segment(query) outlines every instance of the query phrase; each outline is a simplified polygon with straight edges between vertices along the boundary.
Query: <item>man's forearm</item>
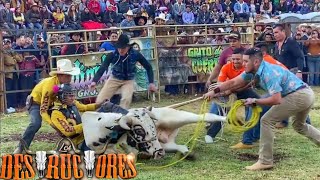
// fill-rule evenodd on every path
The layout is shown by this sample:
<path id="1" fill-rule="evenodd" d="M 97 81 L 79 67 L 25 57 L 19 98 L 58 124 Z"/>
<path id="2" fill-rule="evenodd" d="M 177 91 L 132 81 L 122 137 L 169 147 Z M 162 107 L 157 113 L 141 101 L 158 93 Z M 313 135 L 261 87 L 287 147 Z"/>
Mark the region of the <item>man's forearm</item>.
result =
<path id="1" fill-rule="evenodd" d="M 208 81 L 212 82 L 213 80 L 217 78 L 221 69 L 221 65 L 220 64 L 216 64 L 216 65 L 210 75 L 208 79 Z"/>

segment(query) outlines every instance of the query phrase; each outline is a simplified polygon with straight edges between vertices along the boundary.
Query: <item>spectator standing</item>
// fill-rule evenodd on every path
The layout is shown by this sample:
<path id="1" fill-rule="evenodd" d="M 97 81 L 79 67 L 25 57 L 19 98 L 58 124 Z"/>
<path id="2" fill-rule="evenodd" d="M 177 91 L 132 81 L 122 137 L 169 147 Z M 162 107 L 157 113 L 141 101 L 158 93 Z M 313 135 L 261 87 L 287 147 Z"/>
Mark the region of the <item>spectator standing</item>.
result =
<path id="1" fill-rule="evenodd" d="M 6 91 L 11 91 L 18 90 L 18 77 L 17 72 L 11 72 L 13 71 L 19 70 L 18 63 L 22 61 L 22 57 L 20 54 L 16 53 L 11 50 L 11 40 L 7 39 L 3 39 L 3 50 L 0 50 L 3 52 L 4 68 L 6 72 L 10 72 L 5 74 Z M 15 112 L 15 109 L 18 105 L 16 95 L 13 93 L 9 93 L 6 95 L 7 101 L 7 111 L 8 113 Z"/>
<path id="2" fill-rule="evenodd" d="M 29 71 L 20 72 L 19 77 L 19 81 L 20 89 L 23 90 L 32 90 L 36 83 L 35 80 L 35 71 L 37 68 L 37 67 L 45 65 L 43 64 L 45 63 L 41 64 L 40 61 L 33 55 L 29 55 L 31 54 L 27 51 L 23 52 L 23 59 L 19 64 L 19 69 L 22 70 L 31 70 Z M 22 92 L 21 95 L 21 99 L 24 103 L 25 102 L 29 93 L 30 92 Z"/>
<path id="3" fill-rule="evenodd" d="M 315 73 L 319 73 L 320 71 L 320 44 L 319 33 L 317 30 L 313 30 L 312 33 L 311 37 L 305 42 L 305 44 L 308 49 L 307 48 L 308 53 L 308 57 L 307 62 L 309 69 L 310 74 L 309 75 L 309 84 L 312 85 L 318 86 L 320 85 L 319 80 L 319 74 L 312 74 Z"/>

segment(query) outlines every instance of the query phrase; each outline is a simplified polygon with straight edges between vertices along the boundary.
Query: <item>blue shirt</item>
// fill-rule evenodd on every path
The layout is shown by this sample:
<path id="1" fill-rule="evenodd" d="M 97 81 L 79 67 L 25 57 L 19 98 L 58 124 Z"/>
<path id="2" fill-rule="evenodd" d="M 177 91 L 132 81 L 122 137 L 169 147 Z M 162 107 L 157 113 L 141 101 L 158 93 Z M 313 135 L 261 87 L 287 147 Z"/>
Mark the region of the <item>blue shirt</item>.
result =
<path id="1" fill-rule="evenodd" d="M 116 49 L 114 45 L 112 43 L 108 42 L 104 42 L 101 46 L 100 49 L 104 48 L 106 52 L 107 51 L 113 51 L 113 53 Z"/>
<path id="2" fill-rule="evenodd" d="M 294 74 L 287 70 L 277 65 L 269 64 L 271 63 L 266 62 L 263 60 L 260 65 L 256 74 L 252 74 L 250 73 L 248 74 L 244 72 L 241 76 L 245 81 L 258 80 L 260 87 L 266 91 L 271 95 L 275 94 L 280 92 L 282 96 L 286 96 L 286 95 L 295 91 L 302 86 L 306 84 Z"/>

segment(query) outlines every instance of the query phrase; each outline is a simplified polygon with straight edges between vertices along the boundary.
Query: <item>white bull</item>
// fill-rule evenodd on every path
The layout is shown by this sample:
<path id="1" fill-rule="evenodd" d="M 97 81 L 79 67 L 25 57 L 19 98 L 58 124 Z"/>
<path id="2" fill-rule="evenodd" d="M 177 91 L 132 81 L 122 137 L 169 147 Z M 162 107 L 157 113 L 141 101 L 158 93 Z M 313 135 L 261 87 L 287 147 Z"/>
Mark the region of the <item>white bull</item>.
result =
<path id="1" fill-rule="evenodd" d="M 82 114 L 82 120 L 83 130 L 85 141 L 88 147 L 92 150 L 99 151 L 103 151 L 103 148 L 107 147 L 106 153 L 114 152 L 115 148 L 115 144 L 119 144 L 124 147 L 128 148 L 127 151 L 132 152 L 136 154 L 141 153 L 150 156 L 152 156 L 156 159 L 164 157 L 164 152 L 157 138 L 156 129 L 155 124 L 149 115 L 151 113 L 146 109 L 140 109 L 138 110 L 131 110 L 125 115 L 118 113 L 86 112 Z"/>
<path id="2" fill-rule="evenodd" d="M 148 132 L 156 133 L 157 139 L 160 143 L 163 150 L 167 152 L 181 152 L 183 155 L 189 151 L 188 147 L 184 145 L 180 145 L 176 144 L 176 137 L 179 131 L 179 128 L 185 125 L 199 122 L 203 115 L 199 115 L 194 113 L 178 110 L 171 108 L 163 107 L 161 108 L 142 108 L 130 109 L 127 115 L 132 116 L 132 113 L 140 114 L 142 117 L 143 112 L 147 112 L 148 116 L 154 120 L 155 125 L 155 129 L 149 125 L 149 129 L 146 125 L 151 122 L 147 121 L 142 121 L 137 124 L 143 125 L 148 135 Z M 82 117 L 84 134 L 87 145 L 94 150 L 97 149 L 97 146 L 103 146 L 103 142 L 106 142 L 106 139 L 100 139 L 111 135 L 111 128 L 114 132 L 118 131 L 118 134 L 123 134 L 122 138 L 117 141 L 121 141 L 124 146 L 128 145 L 132 148 L 127 150 L 131 152 L 136 145 L 126 138 L 131 138 L 125 134 L 127 133 L 123 133 L 123 129 L 116 120 L 122 117 L 122 114 L 112 113 L 85 112 Z M 209 113 L 206 113 L 203 121 L 208 122 L 226 121 L 226 117 L 221 116 Z M 142 149 L 136 148 L 141 152 Z M 153 154 L 150 152 L 149 156 Z M 100 140 L 101 143 L 97 144 Z M 163 155 L 162 151 L 160 154 Z M 136 134 L 140 134 L 139 132 Z"/>
<path id="3" fill-rule="evenodd" d="M 157 135 L 163 149 L 167 152 L 180 152 L 185 155 L 189 150 L 187 146 L 183 145 L 179 145 L 175 143 L 179 130 L 179 128 L 185 125 L 199 122 L 203 118 L 203 114 L 198 115 L 198 114 L 193 113 L 185 111 L 173 109 L 174 108 L 161 107 L 163 108 L 152 108 L 151 111 L 153 115 L 152 117 L 156 119 Z M 207 112 L 204 116 L 204 122 L 215 122 L 219 121 L 226 122 L 226 117 L 213 114 Z"/>

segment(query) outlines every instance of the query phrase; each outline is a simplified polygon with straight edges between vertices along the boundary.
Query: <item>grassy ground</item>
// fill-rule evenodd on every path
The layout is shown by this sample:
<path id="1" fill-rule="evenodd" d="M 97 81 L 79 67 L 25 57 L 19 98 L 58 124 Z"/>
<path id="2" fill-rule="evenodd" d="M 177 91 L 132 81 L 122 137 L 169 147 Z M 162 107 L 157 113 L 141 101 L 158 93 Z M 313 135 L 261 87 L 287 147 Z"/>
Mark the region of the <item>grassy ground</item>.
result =
<path id="1" fill-rule="evenodd" d="M 256 144 L 256 148 L 249 150 L 234 151 L 228 148 L 241 140 L 241 134 L 232 133 L 227 126 L 223 136 L 227 141 L 220 140 L 213 144 L 206 145 L 203 140 L 205 133 L 204 129 L 195 149 L 197 159 L 194 161 L 185 160 L 175 165 L 165 169 L 151 170 L 145 170 L 138 167 L 138 175 L 136 179 L 179 179 L 187 180 L 195 179 L 199 180 L 204 179 L 255 179 L 253 180 L 263 179 L 320 179 L 320 159 L 319 148 L 304 137 L 294 132 L 291 126 L 282 130 L 277 130 L 274 151 L 276 163 L 276 167 L 271 171 L 255 172 L 244 171 L 244 167 L 253 163 L 257 160 L 258 144 Z M 29 122 L 27 115 L 23 113 L 1 116 L 0 127 L 0 151 L 1 155 L 13 152 L 21 133 L 23 133 Z M 38 133 L 31 146 L 31 150 L 51 150 L 54 148 L 56 139 L 54 132 L 48 125 L 44 124 Z M 134 103 L 133 106 L 140 107 L 150 105 L 161 107 L 194 98 L 194 96 L 181 96 L 172 98 L 168 97 L 163 97 L 161 103 L 152 103 L 141 98 L 138 103 Z M 178 142 L 182 144 L 186 142 L 193 134 L 195 125 L 189 125 L 181 128 L 178 138 Z M 156 166 L 165 165 L 176 160 L 175 154 L 169 154 L 162 160 L 157 161 L 153 160 L 145 161 L 139 161 L 149 166 Z M 320 117 L 319 111 L 320 101 L 318 97 L 315 106 L 310 115 L 314 126 L 320 127 L 319 119 Z M 180 108 L 181 109 L 197 113 L 200 111 L 201 102 L 190 104 Z M 320 88 L 314 88 L 317 96 L 320 94 Z"/>

